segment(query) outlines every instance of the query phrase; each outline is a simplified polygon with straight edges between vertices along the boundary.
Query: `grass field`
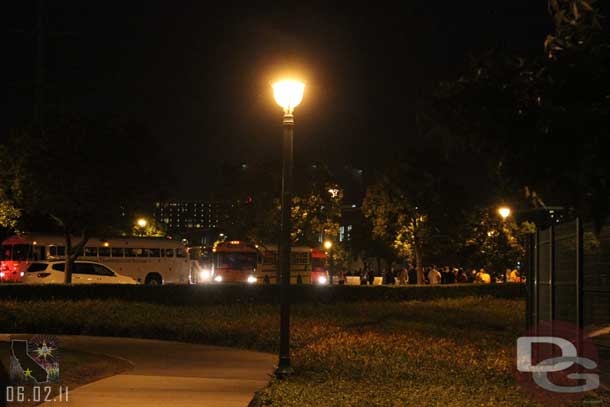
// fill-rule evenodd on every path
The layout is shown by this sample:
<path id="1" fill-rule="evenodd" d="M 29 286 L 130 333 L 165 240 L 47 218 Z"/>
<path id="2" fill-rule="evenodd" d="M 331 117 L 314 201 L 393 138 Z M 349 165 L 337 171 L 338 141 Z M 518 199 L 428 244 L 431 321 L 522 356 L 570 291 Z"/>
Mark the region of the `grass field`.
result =
<path id="1" fill-rule="evenodd" d="M 253 406 L 523 406 L 533 405 L 517 386 L 513 378 L 514 362 L 513 350 L 517 336 L 524 331 L 524 302 L 520 300 L 468 297 L 469 298 L 398 302 L 370 302 L 328 305 L 295 305 L 292 309 L 292 345 L 295 374 L 287 380 L 280 382 L 274 380 L 256 396 Z M 279 320 L 276 306 L 246 304 L 203 306 L 173 306 L 126 302 L 113 300 L 0 302 L 0 331 L 125 336 L 167 339 L 247 348 L 273 352 L 277 351 Z"/>

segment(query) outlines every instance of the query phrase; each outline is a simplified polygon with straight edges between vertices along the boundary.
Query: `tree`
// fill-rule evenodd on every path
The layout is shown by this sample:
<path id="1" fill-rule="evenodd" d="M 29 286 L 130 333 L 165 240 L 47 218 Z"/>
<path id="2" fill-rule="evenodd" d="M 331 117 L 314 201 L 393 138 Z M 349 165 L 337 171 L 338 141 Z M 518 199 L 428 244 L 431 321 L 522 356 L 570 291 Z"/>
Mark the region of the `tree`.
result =
<path id="1" fill-rule="evenodd" d="M 439 202 L 435 199 L 436 189 L 431 175 L 422 170 L 403 165 L 394 174 L 385 176 L 367 188 L 362 208 L 364 215 L 372 225 L 372 233 L 375 238 L 383 242 L 385 246 L 392 249 L 394 256 L 405 257 L 416 264 L 418 272 L 418 283 L 423 283 L 423 273 L 424 249 L 427 244 L 431 231 L 430 215 L 434 211 L 433 207 Z M 391 265 L 393 258 L 388 258 L 387 262 Z"/>
<path id="2" fill-rule="evenodd" d="M 132 225 L 131 236 L 148 237 L 165 237 L 167 234 L 166 229 L 164 224 L 156 222 L 154 219 L 147 220 L 144 226 L 137 224 Z"/>
<path id="3" fill-rule="evenodd" d="M 319 246 L 319 236 L 337 236 L 339 231 L 341 215 L 341 205 L 342 194 L 340 189 L 335 184 L 328 184 L 323 187 L 313 189 L 307 193 L 297 195 L 292 197 L 291 220 L 292 225 L 291 234 L 293 245 Z M 251 230 L 250 235 L 252 239 L 261 243 L 279 241 L 279 225 L 281 206 L 278 199 L 274 199 L 270 206 L 260 208 L 255 227 Z M 329 193 L 330 189 L 337 190 L 336 195 Z"/>
<path id="4" fill-rule="evenodd" d="M 37 128 L 21 128 L 13 131 L 5 147 L 11 153 L 9 161 L 3 164 L 10 168 L 10 177 L 4 180 L 4 190 L 9 198 L 30 214 L 43 214 L 52 219 L 65 238 L 66 254 L 65 282 L 71 283 L 72 265 L 92 234 L 107 236 L 125 228 L 126 219 L 122 215 L 122 207 L 128 202 L 133 204 L 136 194 L 152 184 L 146 180 L 158 179 L 151 174 L 152 165 L 146 165 L 148 160 L 154 161 L 152 143 L 132 125 L 111 120 L 98 120 L 71 115 L 48 120 L 42 132 Z"/>
<path id="5" fill-rule="evenodd" d="M 463 266 L 476 269 L 483 267 L 495 278 L 503 275 L 504 270 L 508 268 L 514 269 L 518 261 L 523 259 L 525 251 L 520 238 L 527 233 L 532 233 L 532 225 L 527 222 L 519 224 L 511 217 L 504 220 L 492 209 L 476 209 L 471 212 L 466 224 L 460 241 L 462 242 L 459 249 L 463 258 L 467 261 Z"/>
<path id="6" fill-rule="evenodd" d="M 0 192 L 0 227 L 11 229 L 15 228 L 19 219 L 21 215 L 21 210 L 15 207 L 13 203 L 9 200 L 4 197 L 4 193 Z"/>
<path id="7" fill-rule="evenodd" d="M 601 26 L 597 2 L 589 0 L 549 0 L 549 9 L 556 28 L 546 39 L 546 55 L 528 56 L 507 55 L 493 50 L 473 60 L 470 68 L 458 80 L 445 83 L 440 87 L 429 113 L 434 123 L 448 131 L 456 146 L 462 146 L 475 153 L 484 152 L 481 163 L 498 173 L 498 182 L 504 186 L 502 193 L 513 195 L 518 192 L 534 207 L 542 207 L 548 204 L 575 209 L 580 216 L 595 220 L 598 225 L 602 224 L 610 209 L 610 165 L 604 154 L 610 147 L 610 113 L 607 102 L 610 97 L 610 46 L 607 28 Z"/>

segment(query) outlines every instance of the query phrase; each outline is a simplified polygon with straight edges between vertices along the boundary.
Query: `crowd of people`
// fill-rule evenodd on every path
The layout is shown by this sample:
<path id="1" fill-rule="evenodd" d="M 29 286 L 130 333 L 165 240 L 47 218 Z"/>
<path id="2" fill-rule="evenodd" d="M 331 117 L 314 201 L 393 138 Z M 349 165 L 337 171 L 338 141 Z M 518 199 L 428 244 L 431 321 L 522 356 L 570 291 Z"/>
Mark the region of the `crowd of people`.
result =
<path id="1" fill-rule="evenodd" d="M 431 265 L 423 267 L 423 284 L 435 285 L 440 284 L 462 284 L 469 283 L 488 284 L 492 283 L 492 275 L 483 268 L 468 270 L 456 267 Z M 381 277 L 383 284 L 405 285 L 410 284 L 417 284 L 417 268 L 413 265 L 409 265 L 400 269 L 393 269 L 384 273 L 366 270 L 356 273 L 348 273 L 348 275 L 359 275 L 361 279 L 362 284 L 373 284 L 376 277 Z M 524 282 L 525 280 L 517 269 L 506 269 L 504 275 L 495 277 L 493 282 L 498 283 L 510 282 L 515 283 Z M 345 279 L 344 273 L 339 273 L 339 284 Z"/>

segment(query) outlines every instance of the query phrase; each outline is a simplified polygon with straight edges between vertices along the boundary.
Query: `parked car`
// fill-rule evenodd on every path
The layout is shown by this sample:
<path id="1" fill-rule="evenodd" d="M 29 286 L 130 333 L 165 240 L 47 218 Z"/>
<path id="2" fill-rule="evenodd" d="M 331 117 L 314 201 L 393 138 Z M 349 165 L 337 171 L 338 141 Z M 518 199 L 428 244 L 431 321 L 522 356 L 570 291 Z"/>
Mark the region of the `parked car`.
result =
<path id="1" fill-rule="evenodd" d="M 118 274 L 107 266 L 96 262 L 86 261 L 75 261 L 72 276 L 72 284 L 137 284 L 136 279 Z M 22 278 L 22 283 L 27 284 L 63 284 L 65 279 L 64 271 L 65 269 L 65 261 L 39 261 L 30 264 Z"/>

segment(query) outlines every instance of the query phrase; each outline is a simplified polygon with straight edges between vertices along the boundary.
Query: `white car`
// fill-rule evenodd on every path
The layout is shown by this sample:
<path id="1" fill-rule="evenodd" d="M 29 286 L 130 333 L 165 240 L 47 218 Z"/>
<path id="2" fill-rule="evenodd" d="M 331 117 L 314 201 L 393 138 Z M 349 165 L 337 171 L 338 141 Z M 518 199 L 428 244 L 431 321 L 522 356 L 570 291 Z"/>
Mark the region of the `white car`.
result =
<path id="1" fill-rule="evenodd" d="M 137 284 L 136 280 L 130 277 L 124 276 L 117 273 L 105 265 L 96 262 L 86 261 L 75 261 L 72 276 L 72 284 Z M 27 284 L 63 284 L 65 279 L 64 275 L 65 261 L 41 261 L 31 263 L 22 277 L 22 283 Z"/>

